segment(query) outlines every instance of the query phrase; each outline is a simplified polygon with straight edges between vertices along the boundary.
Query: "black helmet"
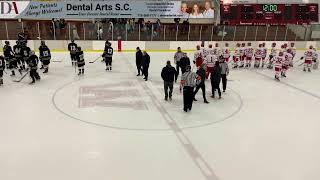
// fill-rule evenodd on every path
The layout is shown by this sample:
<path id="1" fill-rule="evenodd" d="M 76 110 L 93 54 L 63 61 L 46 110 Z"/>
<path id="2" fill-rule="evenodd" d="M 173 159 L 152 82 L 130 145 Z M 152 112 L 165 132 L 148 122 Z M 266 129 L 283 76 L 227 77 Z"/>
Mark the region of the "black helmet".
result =
<path id="1" fill-rule="evenodd" d="M 78 47 L 78 51 L 81 51 L 81 47 Z"/>
<path id="2" fill-rule="evenodd" d="M 71 42 L 74 43 L 74 40 L 72 38 Z"/>
<path id="3" fill-rule="evenodd" d="M 11 43 L 9 41 L 5 41 L 5 44 L 8 45 Z"/>
<path id="4" fill-rule="evenodd" d="M 42 47 L 43 46 L 45 45 L 45 41 L 42 40 L 41 43 Z"/>

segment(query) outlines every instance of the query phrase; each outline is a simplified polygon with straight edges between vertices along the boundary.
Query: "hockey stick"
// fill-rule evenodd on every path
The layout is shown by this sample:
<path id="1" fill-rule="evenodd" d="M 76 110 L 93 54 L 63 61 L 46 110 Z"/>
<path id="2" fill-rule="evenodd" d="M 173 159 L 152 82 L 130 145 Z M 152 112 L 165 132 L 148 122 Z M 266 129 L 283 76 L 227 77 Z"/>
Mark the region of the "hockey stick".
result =
<path id="1" fill-rule="evenodd" d="M 63 61 L 51 61 L 54 62 L 61 63 Z"/>
<path id="2" fill-rule="evenodd" d="M 304 62 L 299 65 L 297 66 L 303 66 L 301 65 L 306 64 Z"/>
<path id="3" fill-rule="evenodd" d="M 99 55 L 94 61 L 90 61 L 89 63 L 95 63 L 100 57 Z"/>
<path id="4" fill-rule="evenodd" d="M 3 70 L 5 74 L 9 74 L 4 70 Z"/>
<path id="5" fill-rule="evenodd" d="M 19 80 L 14 80 L 14 82 L 21 82 L 29 73 L 29 71 L 23 75 Z"/>

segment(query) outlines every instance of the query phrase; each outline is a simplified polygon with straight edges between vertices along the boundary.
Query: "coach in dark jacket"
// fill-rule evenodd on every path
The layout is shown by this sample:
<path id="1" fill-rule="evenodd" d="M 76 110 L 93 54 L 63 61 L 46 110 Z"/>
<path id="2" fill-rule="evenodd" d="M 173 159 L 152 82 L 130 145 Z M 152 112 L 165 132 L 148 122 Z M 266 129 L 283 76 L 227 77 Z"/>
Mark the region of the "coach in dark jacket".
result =
<path id="1" fill-rule="evenodd" d="M 220 82 L 221 80 L 221 71 L 222 71 L 221 67 L 219 63 L 219 61 L 216 61 L 215 65 L 212 70 L 211 75 L 211 80 L 212 92 L 212 96 L 210 97 L 215 98 L 215 92 L 216 88 L 218 90 L 219 98 L 220 100 L 221 98 Z"/>
<path id="2" fill-rule="evenodd" d="M 195 97 L 197 93 L 199 90 L 200 88 L 202 91 L 204 102 L 205 103 L 209 103 L 206 98 L 206 93 L 205 82 L 206 76 L 205 65 L 203 64 L 196 73 L 197 75 L 197 81 L 198 81 L 195 92 L 194 93 L 194 101 L 197 101 Z"/>
<path id="3" fill-rule="evenodd" d="M 186 68 L 189 64 L 190 66 L 190 60 L 187 56 L 187 53 L 183 53 L 183 56 L 180 60 L 180 66 L 182 73 L 182 74 L 186 72 Z"/>
<path id="4" fill-rule="evenodd" d="M 140 76 L 141 67 L 142 59 L 143 55 L 141 50 L 138 46 L 136 49 L 137 50 L 136 53 L 136 65 L 138 73 L 137 76 Z"/>
<path id="5" fill-rule="evenodd" d="M 174 80 L 175 82 L 177 79 L 177 72 L 175 68 L 171 66 L 171 65 L 170 61 L 167 61 L 167 66 L 162 69 L 161 76 L 164 81 L 164 85 L 165 99 L 167 101 L 169 95 L 169 100 L 172 100 L 172 96 Z M 169 88 L 169 92 L 168 94 L 168 90 Z"/>
<path id="6" fill-rule="evenodd" d="M 142 61 L 141 66 L 142 64 L 142 69 L 143 75 L 145 76 L 144 78 L 146 82 L 148 79 L 148 71 L 150 63 L 150 57 L 147 53 L 146 51 L 143 51 Z"/>

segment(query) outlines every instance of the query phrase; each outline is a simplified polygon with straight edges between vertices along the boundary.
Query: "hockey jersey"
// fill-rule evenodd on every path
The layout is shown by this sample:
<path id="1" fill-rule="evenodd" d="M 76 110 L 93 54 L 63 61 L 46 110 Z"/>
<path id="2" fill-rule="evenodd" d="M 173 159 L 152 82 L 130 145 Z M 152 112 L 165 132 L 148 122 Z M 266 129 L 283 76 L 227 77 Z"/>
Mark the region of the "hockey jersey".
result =
<path id="1" fill-rule="evenodd" d="M 29 64 L 28 64 L 31 69 L 36 70 L 37 70 L 38 66 L 38 57 L 35 55 L 31 55 L 29 58 Z"/>
<path id="2" fill-rule="evenodd" d="M 284 53 L 285 58 L 283 64 L 283 65 L 288 66 L 289 66 L 290 62 L 292 61 L 293 57 L 291 53 Z"/>
<path id="3" fill-rule="evenodd" d="M 250 46 L 248 47 L 247 47 L 245 51 L 245 55 L 246 57 L 250 57 L 250 59 L 253 55 L 253 51 L 254 51 L 252 47 Z"/>
<path id="4" fill-rule="evenodd" d="M 228 47 L 224 47 L 222 51 L 222 55 L 223 57 L 224 58 L 226 59 L 230 57 L 230 49 Z"/>
<path id="5" fill-rule="evenodd" d="M 77 54 L 76 58 L 78 66 L 85 65 L 84 55 L 83 51 L 78 51 Z"/>
<path id="6" fill-rule="evenodd" d="M 255 58 L 257 59 L 261 59 L 262 58 L 264 53 L 264 49 L 262 48 L 257 48 L 255 52 Z"/>
<path id="7" fill-rule="evenodd" d="M 21 45 L 18 44 L 13 46 L 13 50 L 15 54 L 15 57 L 18 58 L 22 57 L 22 49 Z"/>
<path id="8" fill-rule="evenodd" d="M 25 59 L 29 58 L 31 50 L 29 47 L 25 46 L 23 46 L 22 49 L 22 57 Z"/>
<path id="9" fill-rule="evenodd" d="M 214 50 L 214 55 L 219 56 L 217 57 L 221 56 L 222 52 L 221 54 L 221 48 L 217 47 L 216 47 L 212 50 Z"/>
<path id="10" fill-rule="evenodd" d="M 241 47 L 237 47 L 235 50 L 234 57 L 238 57 L 237 58 L 241 56 L 241 51 L 242 53 Z"/>
<path id="11" fill-rule="evenodd" d="M 68 48 L 68 49 L 71 55 L 72 54 L 76 54 L 77 53 L 77 49 L 78 47 L 76 43 L 69 43 Z"/>
<path id="12" fill-rule="evenodd" d="M 205 64 L 206 62 L 207 67 L 214 67 L 215 63 L 218 59 L 216 55 L 211 55 L 211 54 L 207 56 L 206 59 Z"/>
<path id="13" fill-rule="evenodd" d="M 43 46 L 41 46 L 39 47 L 40 57 L 42 60 L 50 60 L 51 58 L 51 53 L 49 48 L 45 45 Z"/>
<path id="14" fill-rule="evenodd" d="M 277 56 L 278 51 L 276 47 L 272 47 L 271 52 L 272 57 L 273 56 Z"/>
<path id="15" fill-rule="evenodd" d="M 285 60 L 285 57 L 284 56 L 280 56 L 276 55 L 278 56 L 273 57 L 272 61 L 274 65 L 275 68 L 281 69 Z"/>
<path id="16" fill-rule="evenodd" d="M 103 57 L 112 57 L 113 55 L 113 48 L 110 46 L 105 46 L 104 53 L 103 52 Z"/>
<path id="17" fill-rule="evenodd" d="M 13 52 L 12 47 L 8 45 L 5 45 L 3 49 L 3 51 L 5 58 L 9 58 L 13 57 L 13 53 L 12 55 Z"/>
<path id="18" fill-rule="evenodd" d="M 305 62 L 307 63 L 308 61 L 308 63 L 315 59 L 316 55 L 316 52 L 312 49 L 307 50 L 304 54 L 305 58 Z"/>

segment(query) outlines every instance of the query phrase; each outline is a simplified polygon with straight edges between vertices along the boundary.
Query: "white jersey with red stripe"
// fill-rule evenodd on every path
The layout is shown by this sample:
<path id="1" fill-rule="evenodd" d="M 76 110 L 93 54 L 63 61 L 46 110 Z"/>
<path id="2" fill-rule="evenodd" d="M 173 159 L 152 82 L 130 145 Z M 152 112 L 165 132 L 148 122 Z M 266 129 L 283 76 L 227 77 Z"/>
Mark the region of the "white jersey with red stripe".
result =
<path id="1" fill-rule="evenodd" d="M 219 56 L 221 56 L 221 48 L 217 47 L 215 47 L 214 49 L 213 47 L 214 53 L 214 55 Z"/>
<path id="2" fill-rule="evenodd" d="M 203 50 L 199 49 L 201 50 L 197 50 L 194 54 L 194 60 L 195 62 L 197 58 L 202 57 L 200 58 L 204 59 L 204 55 Z"/>
<path id="3" fill-rule="evenodd" d="M 240 56 L 244 56 L 245 55 L 246 47 L 241 47 L 240 50 Z"/>
<path id="4" fill-rule="evenodd" d="M 213 55 L 214 53 L 214 48 L 208 48 L 207 51 L 208 55 Z"/>
<path id="5" fill-rule="evenodd" d="M 259 47 L 259 48 L 256 49 L 255 54 L 255 58 L 257 59 L 261 59 L 262 58 L 264 53 L 264 49 Z"/>
<path id="6" fill-rule="evenodd" d="M 284 60 L 285 62 L 285 57 L 284 56 L 280 56 L 276 55 L 277 56 L 273 57 L 272 61 L 274 65 L 275 68 L 280 68 L 281 69 L 283 65 Z"/>
<path id="7" fill-rule="evenodd" d="M 285 52 L 284 55 L 285 59 L 283 63 L 283 65 L 289 66 L 289 65 L 293 58 L 293 55 L 290 53 Z"/>
<path id="8" fill-rule="evenodd" d="M 204 47 L 200 47 L 200 49 L 203 53 L 203 56 L 204 58 L 207 54 L 207 49 Z"/>
<path id="9" fill-rule="evenodd" d="M 249 46 L 245 49 L 245 53 L 246 57 L 252 57 L 253 55 L 254 49 L 250 46 Z"/>
<path id="10" fill-rule="evenodd" d="M 311 59 L 311 61 L 316 58 L 316 51 L 312 50 L 314 49 L 310 49 L 308 50 L 304 53 L 305 59 L 305 61 L 310 61 Z"/>
<path id="11" fill-rule="evenodd" d="M 209 54 L 206 58 L 205 64 L 206 62 L 207 67 L 214 67 L 215 63 L 218 59 L 219 58 L 215 55 L 210 54 L 210 56 Z"/>
<path id="12" fill-rule="evenodd" d="M 240 57 L 241 55 L 241 47 L 236 47 L 234 55 L 234 57 Z"/>
<path id="13" fill-rule="evenodd" d="M 228 47 L 224 47 L 222 50 L 223 59 L 224 57 L 225 59 L 230 57 L 230 49 Z"/>
<path id="14" fill-rule="evenodd" d="M 289 49 L 291 50 L 291 53 L 294 57 L 296 53 L 296 47 L 290 47 Z"/>
<path id="15" fill-rule="evenodd" d="M 278 52 L 277 48 L 276 47 L 272 47 L 271 52 L 272 57 L 273 56 L 277 56 Z"/>
<path id="16" fill-rule="evenodd" d="M 268 49 L 265 47 L 263 47 L 262 50 L 263 50 L 262 57 L 263 59 L 266 58 Z"/>

